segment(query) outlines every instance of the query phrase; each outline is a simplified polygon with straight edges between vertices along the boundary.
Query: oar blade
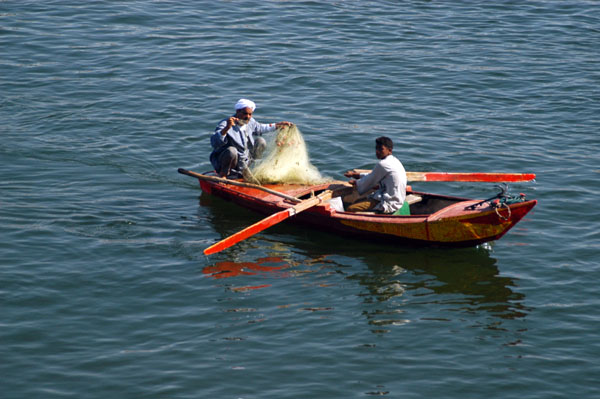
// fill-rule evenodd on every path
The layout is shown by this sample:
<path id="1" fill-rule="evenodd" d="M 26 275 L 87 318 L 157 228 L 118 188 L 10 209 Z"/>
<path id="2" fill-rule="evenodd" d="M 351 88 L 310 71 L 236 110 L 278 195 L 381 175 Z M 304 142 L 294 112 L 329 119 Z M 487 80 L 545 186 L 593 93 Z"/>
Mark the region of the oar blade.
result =
<path id="1" fill-rule="evenodd" d="M 327 190 L 316 196 L 304 200 L 290 208 L 285 209 L 267 217 L 244 229 L 220 241 L 204 250 L 204 254 L 208 255 L 216 253 L 228 248 L 243 240 L 268 228 L 292 216 L 332 198 L 332 190 Z"/>
<path id="2" fill-rule="evenodd" d="M 463 173 L 459 172 L 407 172 L 407 178 L 409 181 L 444 182 L 450 182 L 454 181 L 459 182 L 524 182 L 534 180 L 536 175 L 532 173 L 491 173 L 467 172 Z"/>
<path id="3" fill-rule="evenodd" d="M 212 245 L 204 250 L 204 255 L 210 255 L 224 250 L 251 236 L 256 234 L 288 218 L 292 213 L 290 208 L 276 213 L 265 218 L 256 223 Z"/>

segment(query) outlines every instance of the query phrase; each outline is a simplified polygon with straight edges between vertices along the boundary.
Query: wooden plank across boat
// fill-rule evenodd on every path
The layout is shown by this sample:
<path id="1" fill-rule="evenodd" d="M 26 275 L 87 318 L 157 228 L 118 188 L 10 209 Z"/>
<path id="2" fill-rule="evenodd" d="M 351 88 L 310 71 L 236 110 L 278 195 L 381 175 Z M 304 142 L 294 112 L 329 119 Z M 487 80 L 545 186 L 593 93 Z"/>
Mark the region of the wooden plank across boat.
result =
<path id="1" fill-rule="evenodd" d="M 537 200 L 526 200 L 523 195 L 516 200 L 511 197 L 500 197 L 495 200 L 479 200 L 413 191 L 409 189 L 406 194 L 410 205 L 410 216 L 400 216 L 372 213 L 355 213 L 335 210 L 329 202 L 323 202 L 291 217 L 287 221 L 346 236 L 351 236 L 378 242 L 385 242 L 408 246 L 465 247 L 474 246 L 501 238 L 537 204 Z M 216 177 L 213 172 L 201 175 L 191 172 L 186 174 L 209 177 L 211 179 L 198 178 L 202 190 L 206 193 L 214 195 L 256 212 L 268 215 L 293 207 L 300 200 L 305 200 L 331 189 L 333 197 L 343 197 L 349 195 L 353 189 L 347 182 L 337 181 L 316 185 L 270 184 L 258 186 L 237 180 L 227 181 Z M 180 170 L 181 174 L 190 171 Z"/>

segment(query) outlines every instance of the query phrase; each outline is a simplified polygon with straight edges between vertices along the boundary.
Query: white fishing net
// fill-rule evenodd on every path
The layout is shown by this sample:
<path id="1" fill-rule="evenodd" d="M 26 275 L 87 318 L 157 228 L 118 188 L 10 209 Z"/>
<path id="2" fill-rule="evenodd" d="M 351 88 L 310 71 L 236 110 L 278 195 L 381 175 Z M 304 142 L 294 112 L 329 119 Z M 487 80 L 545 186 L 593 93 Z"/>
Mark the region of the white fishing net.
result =
<path id="1" fill-rule="evenodd" d="M 246 180 L 253 181 L 260 184 L 269 183 L 312 184 L 317 184 L 325 182 L 331 179 L 323 177 L 317 169 L 310 163 L 307 148 L 302 135 L 296 125 L 279 129 L 273 137 L 268 143 L 262 159 L 258 160 L 250 170 L 250 176 L 245 176 Z"/>

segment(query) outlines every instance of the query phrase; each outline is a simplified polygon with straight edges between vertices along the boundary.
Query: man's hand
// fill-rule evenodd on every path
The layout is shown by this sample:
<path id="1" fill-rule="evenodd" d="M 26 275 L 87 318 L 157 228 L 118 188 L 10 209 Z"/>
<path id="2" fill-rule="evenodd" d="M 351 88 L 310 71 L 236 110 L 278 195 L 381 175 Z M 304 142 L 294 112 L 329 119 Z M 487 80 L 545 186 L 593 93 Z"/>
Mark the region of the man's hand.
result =
<path id="1" fill-rule="evenodd" d="M 293 125 L 293 123 L 287 121 L 283 121 L 275 124 L 276 128 L 281 129 L 279 128 L 285 127 L 289 127 Z"/>
<path id="2" fill-rule="evenodd" d="M 240 121 L 240 119 L 234 116 L 233 116 L 229 118 L 227 124 L 227 128 L 230 128 L 235 125 L 239 123 Z"/>
<path id="3" fill-rule="evenodd" d="M 350 170 L 346 172 L 345 171 L 344 176 L 345 176 L 349 178 L 357 179 L 360 178 L 360 173 L 359 173 L 354 170 Z"/>
<path id="4" fill-rule="evenodd" d="M 221 131 L 221 133 L 224 137 L 225 136 L 232 126 L 236 124 L 238 122 L 238 118 L 237 118 L 233 116 L 229 118 L 228 117 L 227 124 Z"/>

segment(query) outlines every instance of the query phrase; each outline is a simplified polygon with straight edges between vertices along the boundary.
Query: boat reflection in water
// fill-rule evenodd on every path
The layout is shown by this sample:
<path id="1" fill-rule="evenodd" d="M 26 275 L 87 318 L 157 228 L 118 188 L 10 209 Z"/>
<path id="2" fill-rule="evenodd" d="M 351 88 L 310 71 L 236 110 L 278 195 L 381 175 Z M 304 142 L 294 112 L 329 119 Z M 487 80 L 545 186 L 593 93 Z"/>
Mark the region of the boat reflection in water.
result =
<path id="1" fill-rule="evenodd" d="M 348 281 L 356 282 L 361 289 L 356 289 L 356 295 L 361 298 L 363 314 L 376 333 L 386 333 L 390 327 L 418 320 L 448 321 L 457 314 L 483 315 L 485 319 L 478 324 L 491 329 L 502 329 L 503 320 L 516 319 L 527 316 L 528 310 L 522 303 L 524 295 L 514 290 L 515 280 L 501 275 L 488 246 L 460 249 L 404 249 L 353 240 L 289 225 L 279 225 L 224 252 L 229 260 L 219 260 L 203 268 L 202 272 L 216 279 L 243 278 L 243 286 L 235 287 L 233 282 L 227 284 L 228 290 L 239 292 L 271 287 L 275 278 L 295 278 L 314 287 L 340 288 L 344 292 L 334 297 L 348 296 Z M 256 215 L 219 199 L 201 202 L 202 219 L 210 221 L 210 226 L 224 237 L 237 231 L 240 225 L 248 225 L 256 221 Z M 310 309 L 335 310 L 336 303 L 318 303 Z M 326 300 L 333 297 L 327 294 Z"/>
<path id="2" fill-rule="evenodd" d="M 500 276 L 495 259 L 491 257 L 488 250 L 483 248 L 473 248 L 461 250 L 431 250 L 407 251 L 400 253 L 378 253 L 361 258 L 368 266 L 368 270 L 351 274 L 347 278 L 361 284 L 366 290 L 360 294 L 365 305 L 364 314 L 372 325 L 384 328 L 389 325 L 395 325 L 414 320 L 410 315 L 414 314 L 418 320 L 428 320 L 449 321 L 454 314 L 485 315 L 485 319 L 477 322 L 491 329 L 502 329 L 503 320 L 522 318 L 527 315 L 528 310 L 522 303 L 524 295 L 514 290 L 516 283 L 512 278 Z"/>
<path id="3" fill-rule="evenodd" d="M 223 261 L 217 262 L 213 265 L 203 268 L 202 272 L 216 279 L 244 276 L 256 275 L 260 273 L 277 273 L 284 277 L 287 275 L 281 271 L 290 267 L 281 257 L 267 257 L 260 258 L 254 262 L 241 262 Z M 229 287 L 233 291 L 238 291 L 238 292 L 269 287 L 272 284 L 260 284 L 262 285 L 238 287 Z M 266 264 L 278 264 L 282 262 L 282 266 L 269 266 Z"/>

